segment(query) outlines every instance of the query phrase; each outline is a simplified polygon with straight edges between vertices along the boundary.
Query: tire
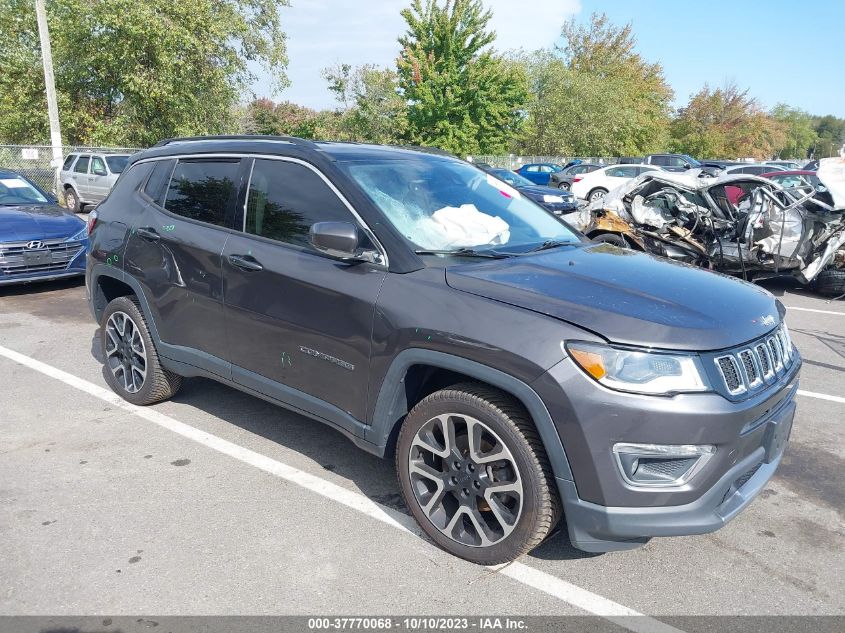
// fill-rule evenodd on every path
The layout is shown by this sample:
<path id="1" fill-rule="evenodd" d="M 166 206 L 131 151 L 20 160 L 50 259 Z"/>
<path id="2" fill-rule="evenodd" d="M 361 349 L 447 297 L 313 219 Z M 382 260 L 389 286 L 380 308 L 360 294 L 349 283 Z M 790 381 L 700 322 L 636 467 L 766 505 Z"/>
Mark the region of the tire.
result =
<path id="1" fill-rule="evenodd" d="M 591 241 L 597 243 L 604 243 L 611 244 L 620 248 L 627 249 L 631 247 L 622 235 L 611 233 L 603 233 L 591 238 Z"/>
<path id="2" fill-rule="evenodd" d="M 165 400 L 173 396 L 181 386 L 182 378 L 162 367 L 146 321 L 135 296 L 125 296 L 114 299 L 107 305 L 102 317 L 100 332 L 104 361 L 104 372 L 106 380 L 113 391 L 132 404 L 144 406 Z"/>
<path id="3" fill-rule="evenodd" d="M 65 203 L 68 210 L 74 213 L 78 213 L 82 211 L 82 206 L 78 195 L 72 187 L 68 187 L 65 191 Z"/>
<path id="4" fill-rule="evenodd" d="M 569 191 L 570 189 L 570 184 L 567 182 L 563 182 L 559 183 L 558 188 L 565 191 Z"/>
<path id="5" fill-rule="evenodd" d="M 593 202 L 600 199 L 603 199 L 608 192 L 608 190 L 600 187 L 597 187 L 590 191 L 587 197 L 588 202 Z"/>
<path id="6" fill-rule="evenodd" d="M 845 294 L 845 269 L 834 269 L 828 268 L 820 272 L 815 279 L 815 288 L 818 293 L 824 296 L 838 297 Z"/>
<path id="7" fill-rule="evenodd" d="M 547 457 L 536 430 L 522 405 L 503 392 L 482 384 L 469 382 L 438 391 L 421 400 L 406 417 L 397 440 L 396 465 L 401 490 L 406 504 L 424 532 L 449 553 L 475 563 L 489 565 L 512 561 L 540 544 L 554 527 L 560 516 L 560 503 Z M 468 437 L 471 429 L 477 433 L 476 450 L 471 450 Z M 445 437 L 454 437 L 448 444 Z"/>

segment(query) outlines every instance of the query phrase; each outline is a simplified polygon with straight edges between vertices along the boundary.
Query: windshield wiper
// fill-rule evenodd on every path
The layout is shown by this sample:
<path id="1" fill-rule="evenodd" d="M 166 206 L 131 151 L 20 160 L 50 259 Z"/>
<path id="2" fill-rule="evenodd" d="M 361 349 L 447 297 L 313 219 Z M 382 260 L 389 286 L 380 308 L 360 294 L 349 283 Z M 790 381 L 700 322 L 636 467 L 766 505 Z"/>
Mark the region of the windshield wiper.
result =
<path id="1" fill-rule="evenodd" d="M 470 257 L 493 258 L 504 258 L 512 256 L 514 254 L 507 254 L 491 250 L 480 251 L 470 248 L 457 248 L 459 249 L 445 250 L 415 250 L 415 253 L 419 255 L 453 255 Z"/>
<path id="2" fill-rule="evenodd" d="M 559 247 L 563 246 L 576 245 L 581 243 L 579 242 L 571 241 L 551 240 L 547 240 L 541 244 L 524 252 L 528 253 L 532 253 Z"/>

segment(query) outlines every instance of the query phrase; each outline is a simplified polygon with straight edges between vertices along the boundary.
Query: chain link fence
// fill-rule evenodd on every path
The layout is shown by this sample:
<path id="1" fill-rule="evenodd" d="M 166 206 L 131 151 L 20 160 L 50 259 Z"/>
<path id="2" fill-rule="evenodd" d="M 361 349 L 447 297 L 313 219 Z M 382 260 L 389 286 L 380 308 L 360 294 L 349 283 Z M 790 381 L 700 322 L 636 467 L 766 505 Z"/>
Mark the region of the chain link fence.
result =
<path id="1" fill-rule="evenodd" d="M 0 145 L 0 169 L 8 169 L 22 174 L 40 186 L 44 190 L 57 193 L 57 183 L 58 171 L 62 166 L 51 166 L 52 156 L 52 145 Z M 106 147 L 62 146 L 62 161 L 66 158 L 68 154 L 80 152 L 103 153 L 119 153 L 130 154 L 140 151 L 140 148 Z"/>

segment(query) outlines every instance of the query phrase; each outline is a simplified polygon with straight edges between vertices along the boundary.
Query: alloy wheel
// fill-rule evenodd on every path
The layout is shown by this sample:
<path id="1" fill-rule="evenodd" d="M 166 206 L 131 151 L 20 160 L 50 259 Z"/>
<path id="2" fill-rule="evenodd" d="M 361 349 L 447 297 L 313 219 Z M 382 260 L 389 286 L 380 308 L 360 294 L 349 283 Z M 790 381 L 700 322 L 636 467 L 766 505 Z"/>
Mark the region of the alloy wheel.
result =
<path id="1" fill-rule="evenodd" d="M 490 427 L 477 419 L 467 415 L 453 413 L 436 416 L 423 425 L 416 434 L 411 445 L 408 463 L 411 487 L 420 507 L 430 522 L 441 532 L 454 541 L 471 547 L 487 547 L 503 540 L 514 530 L 521 516 L 523 503 L 523 485 L 514 457 L 502 440 Z"/>
<path id="2" fill-rule="evenodd" d="M 116 311 L 109 316 L 105 327 L 106 361 L 116 380 L 129 393 L 136 393 L 143 387 L 147 373 L 147 355 L 140 329 L 130 316 L 121 311 Z"/>

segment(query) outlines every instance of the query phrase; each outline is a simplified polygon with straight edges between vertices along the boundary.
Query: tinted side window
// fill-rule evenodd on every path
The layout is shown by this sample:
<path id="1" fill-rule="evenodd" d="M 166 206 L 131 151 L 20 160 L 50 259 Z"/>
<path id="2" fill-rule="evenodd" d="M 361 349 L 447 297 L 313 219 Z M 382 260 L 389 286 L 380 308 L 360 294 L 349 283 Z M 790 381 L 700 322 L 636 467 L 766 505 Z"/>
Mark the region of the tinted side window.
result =
<path id="1" fill-rule="evenodd" d="M 68 170 L 72 164 L 77 155 L 74 154 L 70 154 L 66 159 L 63 165 L 62 169 L 64 170 Z"/>
<path id="2" fill-rule="evenodd" d="M 296 163 L 275 160 L 255 159 L 247 198 L 246 232 L 301 247 L 311 248 L 308 239 L 308 232 L 313 223 L 325 221 L 357 222 L 344 204 L 322 179 L 309 168 Z"/>
<path id="3" fill-rule="evenodd" d="M 197 160 L 179 160 L 174 169 L 166 196 L 164 208 L 171 212 L 184 217 L 220 226 L 225 226 L 227 209 L 234 203 L 240 159 L 199 159 Z"/>
<path id="4" fill-rule="evenodd" d="M 90 160 L 90 156 L 81 156 L 76 163 L 73 171 L 76 173 L 87 173 Z"/>
<path id="5" fill-rule="evenodd" d="M 535 173 L 540 171 L 538 170 L 540 170 L 539 166 L 535 165 L 532 165 L 525 168 L 527 172 Z"/>
<path id="6" fill-rule="evenodd" d="M 155 202 L 158 206 L 164 206 L 164 198 L 166 190 L 175 161 L 171 160 L 155 161 L 152 173 L 149 178 L 144 188 L 144 193 Z"/>
<path id="7" fill-rule="evenodd" d="M 668 166 L 669 162 L 668 157 L 664 156 L 653 156 L 650 161 L 650 164 L 654 165 L 663 166 Z"/>

